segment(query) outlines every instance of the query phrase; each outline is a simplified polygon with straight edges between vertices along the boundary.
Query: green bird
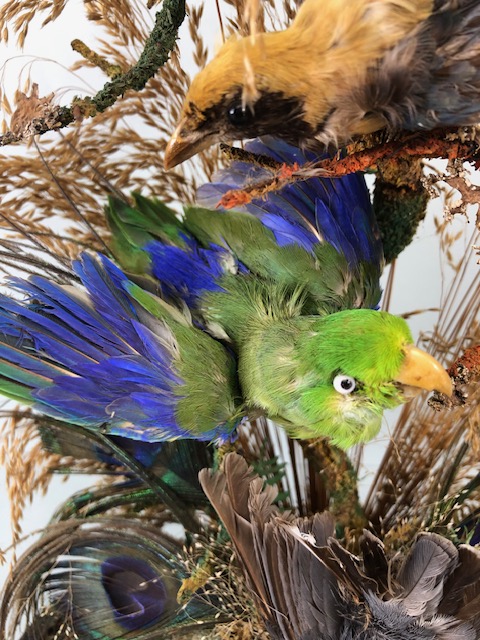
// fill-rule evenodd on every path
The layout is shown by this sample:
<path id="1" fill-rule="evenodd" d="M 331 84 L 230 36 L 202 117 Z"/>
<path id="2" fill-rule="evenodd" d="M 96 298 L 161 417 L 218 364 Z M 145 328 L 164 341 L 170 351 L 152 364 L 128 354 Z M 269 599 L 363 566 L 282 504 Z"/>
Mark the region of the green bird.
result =
<path id="1" fill-rule="evenodd" d="M 230 440 L 242 418 L 263 414 L 284 426 L 292 436 L 303 438 L 327 437 L 342 448 L 370 440 L 379 430 L 384 409 L 396 406 L 423 389 L 452 393 L 449 375 L 435 359 L 415 347 L 405 320 L 377 310 L 380 297 L 379 278 L 383 263 L 380 243 L 363 177 L 315 179 L 289 186 L 247 206 L 245 210 L 227 213 L 212 208 L 226 190 L 263 177 L 263 167 L 236 161 L 214 181 L 199 190 L 200 206 L 186 208 L 182 219 L 162 203 L 136 195 L 134 207 L 112 198 L 107 213 L 113 236 L 110 250 L 119 266 L 106 256 L 84 253 L 72 266 L 72 285 L 52 282 L 41 276 L 12 280 L 12 286 L 27 297 L 22 302 L 3 295 L 0 300 L 0 391 L 49 416 L 107 434 L 151 442 L 181 438 L 222 442 Z M 251 151 L 287 163 L 310 161 L 311 155 L 281 141 L 267 139 L 250 143 Z"/>

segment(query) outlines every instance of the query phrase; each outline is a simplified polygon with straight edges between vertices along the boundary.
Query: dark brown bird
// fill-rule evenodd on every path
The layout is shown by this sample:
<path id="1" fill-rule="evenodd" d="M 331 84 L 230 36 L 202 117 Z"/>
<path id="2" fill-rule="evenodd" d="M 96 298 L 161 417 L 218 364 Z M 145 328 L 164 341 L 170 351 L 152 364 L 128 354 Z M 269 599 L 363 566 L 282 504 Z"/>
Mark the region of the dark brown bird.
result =
<path id="1" fill-rule="evenodd" d="M 362 542 L 363 561 L 350 553 L 334 538 L 334 520 L 327 511 L 309 518 L 296 518 L 282 513 L 272 504 L 276 496 L 276 488 L 264 487 L 262 479 L 253 475 L 243 458 L 233 453 L 224 458 L 224 471 L 213 473 L 205 468 L 200 474 L 200 482 L 231 537 L 258 609 L 272 638 L 278 640 L 422 640 L 437 638 L 443 640 L 475 640 L 480 637 L 480 604 L 479 600 L 480 550 L 464 545 L 457 548 L 447 539 L 432 533 L 420 533 L 405 558 L 393 564 L 388 560 L 380 540 L 366 530 Z"/>
<path id="2" fill-rule="evenodd" d="M 474 124 L 480 120 L 480 2 L 472 0 L 304 0 L 292 25 L 284 31 L 228 40 L 215 57 L 195 78 L 186 97 L 180 122 L 166 149 L 165 168 L 173 167 L 214 143 L 226 139 L 240 139 L 271 134 L 296 144 L 316 140 L 326 145 L 339 145 L 354 137 L 386 128 L 391 131 L 432 129 L 436 127 Z"/>

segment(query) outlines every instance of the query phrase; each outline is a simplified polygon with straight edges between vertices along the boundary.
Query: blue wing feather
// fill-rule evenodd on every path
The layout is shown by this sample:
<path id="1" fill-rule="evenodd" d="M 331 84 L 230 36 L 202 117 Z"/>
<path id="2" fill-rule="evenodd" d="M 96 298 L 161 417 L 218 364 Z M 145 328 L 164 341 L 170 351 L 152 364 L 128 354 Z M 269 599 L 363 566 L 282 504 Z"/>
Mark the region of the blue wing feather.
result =
<path id="1" fill-rule="evenodd" d="M 225 271 L 225 263 L 231 255 L 225 249 L 212 245 L 207 249 L 200 247 L 194 239 L 185 237 L 186 247 L 167 245 L 157 241 L 150 242 L 144 247 L 152 259 L 152 273 L 162 284 L 162 289 L 167 296 L 175 299 L 179 298 L 185 301 L 189 307 L 193 307 L 196 301 L 201 295 L 203 291 L 220 291 L 221 287 L 215 282 Z"/>
<path id="2" fill-rule="evenodd" d="M 365 261 L 380 265 L 382 261 L 382 248 L 379 234 L 375 221 L 368 191 L 363 176 L 353 174 L 339 178 L 312 178 L 290 184 L 277 191 L 269 192 L 267 197 L 255 199 L 250 203 L 236 209 L 247 211 L 260 218 L 264 225 L 272 230 L 279 245 L 296 244 L 311 252 L 320 243 L 328 243 L 344 254 L 352 266 Z M 266 168 L 242 162 L 235 162 L 214 176 L 213 182 L 202 186 L 198 192 L 198 200 L 203 206 L 215 208 L 223 195 L 230 189 L 241 189 L 251 182 L 266 179 L 271 175 Z M 245 148 L 253 153 L 268 156 L 279 162 L 290 164 L 296 162 L 300 165 L 320 159 L 310 151 L 303 151 L 285 142 L 269 137 L 248 142 Z"/>
<path id="3" fill-rule="evenodd" d="M 129 292 L 130 281 L 120 269 L 105 257 L 84 254 L 72 265 L 84 288 L 84 293 L 75 293 L 39 277 L 32 281 L 15 280 L 15 289 L 27 294 L 27 300 L 22 302 L 0 295 L 0 370 L 7 390 L 12 382 L 18 383 L 17 396 L 28 396 L 35 409 L 50 417 L 95 429 L 101 428 L 108 433 L 144 441 L 154 441 L 191 437 L 206 441 L 229 438 L 237 419 L 230 423 L 231 414 L 217 424 L 201 424 L 194 434 L 177 418 L 177 407 L 185 396 L 183 389 L 185 382 L 177 368 L 182 353 L 172 328 L 176 321 L 171 318 L 171 325 L 152 314 Z M 218 363 L 218 374 L 224 377 L 224 383 L 212 382 L 211 396 L 207 401 L 215 405 L 218 396 L 223 404 L 230 391 L 230 374 L 222 369 L 232 359 L 228 355 L 224 364 Z M 208 344 L 216 342 L 209 337 L 202 347 L 210 353 Z M 218 344 L 215 349 L 225 350 Z M 188 340 L 195 340 L 193 333 Z"/>
<path id="4" fill-rule="evenodd" d="M 108 422 L 112 432 L 138 438 L 144 426 L 157 439 L 162 439 L 162 429 L 171 437 L 186 436 L 185 431 L 179 428 L 175 416 L 176 404 L 181 396 L 176 388 L 184 385 L 174 366 L 174 352 L 147 327 L 141 322 L 132 299 L 124 288 L 125 274 L 103 256 L 97 259 L 85 254 L 73 266 L 85 287 L 89 302 L 74 294 L 66 292 L 62 286 L 37 277 L 29 281 L 15 280 L 14 287 L 28 295 L 27 302 L 20 302 L 1 295 L 0 328 L 5 337 L 0 347 L 0 357 L 4 360 L 2 374 L 31 388 L 31 395 L 37 409 L 52 417 L 95 428 Z M 154 415 L 150 396 L 157 396 Z"/>

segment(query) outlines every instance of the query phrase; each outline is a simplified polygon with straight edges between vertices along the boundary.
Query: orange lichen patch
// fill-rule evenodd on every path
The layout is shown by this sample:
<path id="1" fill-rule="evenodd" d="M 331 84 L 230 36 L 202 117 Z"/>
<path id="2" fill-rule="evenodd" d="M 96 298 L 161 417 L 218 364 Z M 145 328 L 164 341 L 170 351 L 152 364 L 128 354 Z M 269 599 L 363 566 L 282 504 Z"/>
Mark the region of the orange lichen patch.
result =
<path id="1" fill-rule="evenodd" d="M 465 376 L 466 370 L 470 376 L 480 375 L 480 344 L 469 348 L 449 367 L 448 372 L 450 376 L 454 377 Z"/>
<path id="2" fill-rule="evenodd" d="M 476 144 L 449 140 L 439 136 L 445 136 L 445 131 L 437 132 L 427 136 L 423 134 L 418 136 L 407 135 L 403 139 L 379 145 L 370 149 L 359 151 L 339 160 L 335 158 L 322 161 L 315 165 L 314 168 L 326 172 L 332 177 L 337 177 L 360 171 L 364 171 L 375 166 L 378 161 L 388 157 L 391 163 L 395 163 L 396 158 L 400 159 L 416 157 L 421 158 L 433 158 L 437 157 L 446 158 L 450 160 L 460 158 L 466 159 L 471 157 L 476 149 Z"/>
<path id="3" fill-rule="evenodd" d="M 405 171 L 405 162 L 411 163 L 424 158 L 446 158 L 450 160 L 474 160 L 477 152 L 477 142 L 453 140 L 446 130 L 438 130 L 428 134 L 406 134 L 401 139 L 381 144 L 365 149 L 357 150 L 356 146 L 350 147 L 350 154 L 347 148 L 347 156 L 343 158 L 336 157 L 300 166 L 296 163 L 289 165 L 284 164 L 274 171 L 271 178 L 250 184 L 240 190 L 231 190 L 224 195 L 218 205 L 228 209 L 246 204 L 254 198 L 264 197 L 267 193 L 280 189 L 287 184 L 315 177 L 339 177 L 360 171 L 375 170 L 379 162 L 388 163 L 390 172 L 399 174 Z M 255 155 L 243 152 L 241 160 L 255 162 Z"/>
<path id="4" fill-rule="evenodd" d="M 469 403 L 473 384 L 480 375 L 480 344 L 472 347 L 467 348 L 463 354 L 457 358 L 447 370 L 447 372 L 452 379 L 454 390 L 453 396 L 450 398 L 436 392 L 429 401 L 429 405 L 436 410 L 440 410 L 459 406 L 463 406 Z M 472 415 L 476 415 L 475 407 L 472 406 Z"/>
<path id="5" fill-rule="evenodd" d="M 256 182 L 242 189 L 227 191 L 218 203 L 217 208 L 222 207 L 226 209 L 230 209 L 248 204 L 254 199 L 265 197 L 267 193 L 278 190 L 295 180 L 296 173 L 301 170 L 300 165 L 296 162 L 291 165 L 283 163 L 277 172 L 272 172 L 272 178 L 261 182 Z M 254 162 L 254 154 L 248 154 L 251 156 Z"/>
<path id="6" fill-rule="evenodd" d="M 215 208 L 221 208 L 230 209 L 248 204 L 252 199 L 252 195 L 245 191 L 239 190 L 228 190 L 224 195 L 217 204 Z"/>
<path id="7" fill-rule="evenodd" d="M 284 163 L 281 168 L 277 176 L 281 179 L 288 179 L 290 178 L 300 169 L 300 165 L 296 162 L 291 165 Z"/>

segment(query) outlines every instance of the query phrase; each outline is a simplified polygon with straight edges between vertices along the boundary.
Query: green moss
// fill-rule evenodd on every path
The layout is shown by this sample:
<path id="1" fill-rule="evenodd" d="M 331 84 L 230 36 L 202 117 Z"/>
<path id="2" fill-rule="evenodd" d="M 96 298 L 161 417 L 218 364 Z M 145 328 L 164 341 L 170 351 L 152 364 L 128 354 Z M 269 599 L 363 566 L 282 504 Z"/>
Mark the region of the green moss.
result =
<path id="1" fill-rule="evenodd" d="M 398 187 L 389 182 L 385 182 L 378 176 L 376 181 L 373 205 L 383 242 L 385 258 L 387 263 L 395 259 L 412 240 L 419 224 L 424 219 L 429 197 L 424 187 L 420 182 L 414 186 L 404 186 Z"/>

